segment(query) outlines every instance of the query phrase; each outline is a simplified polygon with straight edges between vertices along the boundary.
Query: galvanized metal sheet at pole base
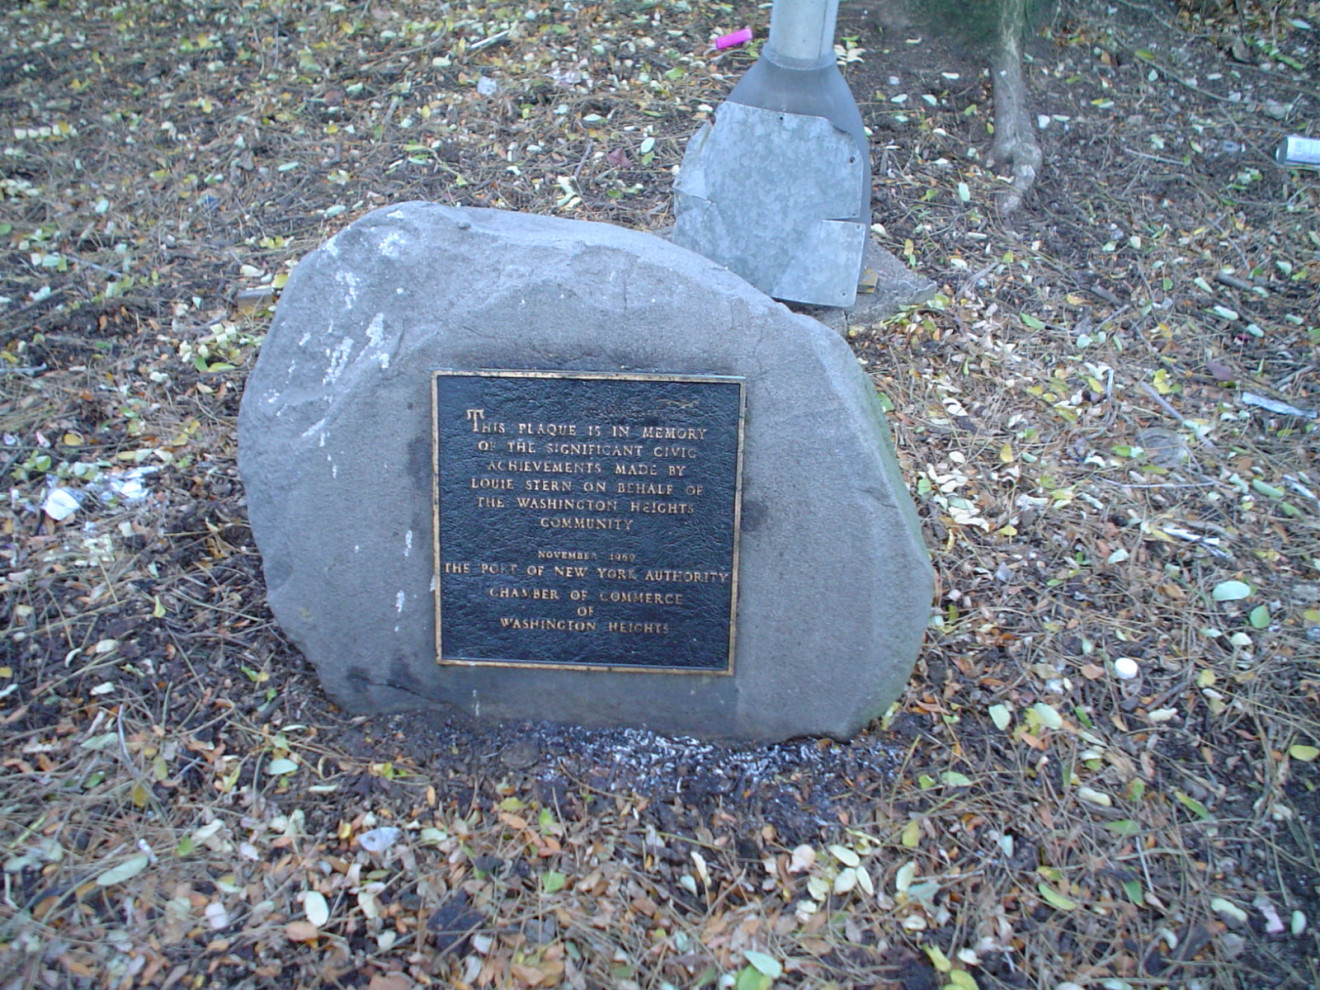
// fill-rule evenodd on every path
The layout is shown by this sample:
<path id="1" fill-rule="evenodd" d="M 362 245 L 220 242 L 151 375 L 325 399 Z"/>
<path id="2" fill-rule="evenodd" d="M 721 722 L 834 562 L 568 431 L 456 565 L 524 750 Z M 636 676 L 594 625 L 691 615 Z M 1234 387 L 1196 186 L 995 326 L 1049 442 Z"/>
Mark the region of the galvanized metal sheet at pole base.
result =
<path id="1" fill-rule="evenodd" d="M 869 228 L 870 174 L 868 149 L 859 110 L 834 62 L 833 37 L 838 0 L 775 0 L 769 38 L 760 58 L 709 122 L 689 142 L 676 184 L 674 242 L 720 263 L 776 299 L 843 308 L 854 304 Z"/>

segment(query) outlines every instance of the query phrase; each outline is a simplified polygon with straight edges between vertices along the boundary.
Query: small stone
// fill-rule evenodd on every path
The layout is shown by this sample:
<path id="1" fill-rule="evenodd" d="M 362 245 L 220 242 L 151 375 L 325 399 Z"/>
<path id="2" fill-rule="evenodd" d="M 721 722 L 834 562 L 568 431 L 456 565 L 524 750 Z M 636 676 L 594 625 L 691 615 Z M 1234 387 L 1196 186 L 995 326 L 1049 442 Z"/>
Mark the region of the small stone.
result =
<path id="1" fill-rule="evenodd" d="M 1114 660 L 1114 669 L 1116 676 L 1124 680 L 1130 680 L 1136 678 L 1140 673 L 1140 667 L 1136 660 L 1130 657 L 1120 657 Z"/>
<path id="2" fill-rule="evenodd" d="M 1209 907 L 1228 923 L 1236 925 L 1243 925 L 1247 923 L 1248 917 L 1245 911 L 1229 899 L 1220 897 L 1211 900 Z"/>
<path id="3" fill-rule="evenodd" d="M 1262 112 L 1267 116 L 1276 120 L 1282 120 L 1286 118 L 1290 109 L 1289 105 L 1273 100 L 1267 100 L 1262 108 Z"/>
<path id="4" fill-rule="evenodd" d="M 1168 468 L 1177 467 L 1191 458 L 1191 450 L 1181 436 L 1174 432 L 1160 427 L 1151 427 L 1138 432 L 1135 437 L 1137 445 L 1145 450 L 1151 461 L 1159 467 Z"/>
<path id="5" fill-rule="evenodd" d="M 526 739 L 512 742 L 500 752 L 500 760 L 511 769 L 525 769 L 536 764 L 540 757 L 539 747 L 534 740 Z"/>

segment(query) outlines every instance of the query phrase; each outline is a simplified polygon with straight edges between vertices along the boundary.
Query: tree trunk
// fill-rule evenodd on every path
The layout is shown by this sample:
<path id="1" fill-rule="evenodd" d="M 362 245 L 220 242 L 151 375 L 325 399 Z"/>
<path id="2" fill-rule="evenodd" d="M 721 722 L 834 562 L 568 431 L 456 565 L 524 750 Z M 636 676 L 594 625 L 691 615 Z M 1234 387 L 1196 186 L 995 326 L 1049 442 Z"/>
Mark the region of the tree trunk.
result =
<path id="1" fill-rule="evenodd" d="M 1005 165 L 1011 169 L 1011 185 L 999 200 L 1000 214 L 1007 216 L 1017 210 L 1032 187 L 1042 160 L 1042 153 L 1036 140 L 1022 69 L 1022 43 L 1027 21 L 1027 0 L 1002 0 L 998 35 L 991 61 L 995 114 L 995 134 L 989 156 L 990 166 Z"/>

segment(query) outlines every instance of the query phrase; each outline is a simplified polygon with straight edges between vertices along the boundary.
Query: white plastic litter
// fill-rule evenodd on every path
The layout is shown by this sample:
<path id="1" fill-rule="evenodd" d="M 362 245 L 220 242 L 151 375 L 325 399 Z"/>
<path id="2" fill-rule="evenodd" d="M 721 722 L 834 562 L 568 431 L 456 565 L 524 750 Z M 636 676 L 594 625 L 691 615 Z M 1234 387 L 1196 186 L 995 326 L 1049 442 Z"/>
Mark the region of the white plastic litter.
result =
<path id="1" fill-rule="evenodd" d="M 140 466 L 125 471 L 105 473 L 88 486 L 102 501 L 113 500 L 130 503 L 140 501 L 148 496 L 150 492 L 143 480 L 160 470 L 155 466 Z"/>
<path id="2" fill-rule="evenodd" d="M 54 488 L 47 495 L 42 505 L 42 511 L 56 522 L 62 522 L 76 513 L 82 505 L 77 492 L 64 488 Z"/>
<path id="3" fill-rule="evenodd" d="M 377 853 L 385 851 L 397 843 L 401 835 L 401 830 L 396 827 L 389 826 L 376 828 L 360 834 L 357 839 L 360 847 L 370 853 Z"/>
<path id="4" fill-rule="evenodd" d="M 1310 419 L 1316 419 L 1318 414 L 1316 410 L 1302 408 L 1277 400 L 1244 391 L 1239 397 L 1244 404 L 1255 406 L 1280 415 L 1290 415 Z"/>

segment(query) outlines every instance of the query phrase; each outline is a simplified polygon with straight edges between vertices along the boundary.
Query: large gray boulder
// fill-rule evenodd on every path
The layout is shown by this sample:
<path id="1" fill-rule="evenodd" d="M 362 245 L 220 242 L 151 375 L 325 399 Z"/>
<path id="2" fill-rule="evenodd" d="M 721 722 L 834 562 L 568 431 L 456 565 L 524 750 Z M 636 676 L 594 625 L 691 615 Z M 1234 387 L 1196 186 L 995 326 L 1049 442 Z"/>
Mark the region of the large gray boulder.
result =
<path id="1" fill-rule="evenodd" d="M 253 533 L 263 557 L 270 606 L 287 635 L 315 666 L 329 695 L 349 709 L 366 713 L 429 707 L 457 709 L 481 718 L 538 719 L 591 726 L 633 725 L 676 734 L 766 740 L 805 735 L 850 736 L 879 714 L 902 690 L 920 646 L 934 591 L 931 567 L 872 385 L 843 340 L 816 321 L 792 313 L 725 269 L 656 237 L 605 225 L 495 211 L 408 203 L 373 211 L 306 256 L 291 276 L 245 392 L 239 422 L 239 460 Z M 724 375 L 746 379 L 746 403 L 735 666 L 733 675 L 440 665 L 435 646 L 431 371 L 493 368 Z"/>

